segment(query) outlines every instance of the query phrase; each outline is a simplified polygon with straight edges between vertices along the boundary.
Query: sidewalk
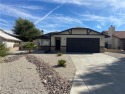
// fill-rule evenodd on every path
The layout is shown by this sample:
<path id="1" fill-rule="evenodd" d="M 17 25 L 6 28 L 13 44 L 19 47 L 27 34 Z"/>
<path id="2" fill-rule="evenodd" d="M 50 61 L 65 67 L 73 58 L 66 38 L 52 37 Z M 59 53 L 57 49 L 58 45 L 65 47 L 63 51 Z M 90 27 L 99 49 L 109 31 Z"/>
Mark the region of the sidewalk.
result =
<path id="1" fill-rule="evenodd" d="M 74 77 L 72 88 L 70 94 L 93 94 L 91 92 L 85 84 L 85 83 L 82 78 L 79 77 L 81 76 L 78 70 L 75 75 L 75 79 Z"/>

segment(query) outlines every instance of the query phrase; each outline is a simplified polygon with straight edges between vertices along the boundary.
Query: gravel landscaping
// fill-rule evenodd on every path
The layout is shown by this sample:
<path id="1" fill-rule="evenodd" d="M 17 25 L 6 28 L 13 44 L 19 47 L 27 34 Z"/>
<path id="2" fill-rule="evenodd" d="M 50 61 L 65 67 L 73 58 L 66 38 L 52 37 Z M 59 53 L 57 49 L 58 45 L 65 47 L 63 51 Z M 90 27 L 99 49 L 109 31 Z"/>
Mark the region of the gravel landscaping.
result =
<path id="1" fill-rule="evenodd" d="M 13 60 L 10 60 L 13 62 L 8 62 L 8 59 L 7 62 L 9 63 L 1 63 L 0 66 L 0 94 L 48 94 L 48 93 L 44 87 L 44 86 L 41 82 L 41 80 L 39 76 L 39 74 L 36 69 L 37 67 L 33 64 L 27 61 L 25 57 L 21 57 L 20 59 L 16 60 L 15 61 L 15 57 L 16 57 L 18 56 L 13 56 L 8 58 Z"/>
<path id="2" fill-rule="evenodd" d="M 1 74 L 0 81 L 0 94 L 69 94 L 72 84 L 72 80 L 75 74 L 76 69 L 72 62 L 72 61 L 68 55 L 63 55 L 58 57 L 56 54 L 33 54 L 27 55 L 29 54 L 25 55 L 27 54 L 23 55 L 7 56 L 4 61 L 4 63 L 1 63 L 0 66 L 0 76 Z M 66 60 L 66 68 L 62 67 L 58 67 L 57 64 L 60 59 Z"/>
<path id="3" fill-rule="evenodd" d="M 4 57 L 0 57 L 0 63 L 3 63 L 4 61 Z"/>
<path id="4" fill-rule="evenodd" d="M 31 54 L 39 58 L 39 60 L 44 61 L 44 62 L 49 64 L 55 71 L 59 73 L 60 76 L 68 80 L 70 80 L 68 79 L 72 80 L 75 74 L 76 70 L 76 69 L 72 61 L 72 60 L 69 55 L 65 54 L 64 54 L 61 56 L 57 56 L 57 54 Z M 58 60 L 62 60 L 60 59 L 66 60 L 66 68 L 62 67 L 57 67 Z"/>
<path id="5" fill-rule="evenodd" d="M 13 62 L 20 59 L 23 55 L 14 55 L 16 56 L 12 56 L 5 58 L 4 62 L 6 63 L 11 62 Z"/>
<path id="6" fill-rule="evenodd" d="M 43 61 L 38 60 L 38 58 L 34 56 L 29 55 L 25 57 L 27 58 L 27 60 L 32 63 L 34 63 L 37 67 L 37 69 L 38 71 L 43 84 L 44 84 L 44 85 L 48 92 L 48 94 L 68 94 L 70 93 L 71 85 L 72 87 L 72 82 L 67 80 L 63 78 L 55 71 L 46 63 Z"/>
<path id="7" fill-rule="evenodd" d="M 108 52 L 103 53 L 105 54 L 113 57 L 120 58 L 125 58 L 125 52 L 123 53 L 118 53 Z"/>

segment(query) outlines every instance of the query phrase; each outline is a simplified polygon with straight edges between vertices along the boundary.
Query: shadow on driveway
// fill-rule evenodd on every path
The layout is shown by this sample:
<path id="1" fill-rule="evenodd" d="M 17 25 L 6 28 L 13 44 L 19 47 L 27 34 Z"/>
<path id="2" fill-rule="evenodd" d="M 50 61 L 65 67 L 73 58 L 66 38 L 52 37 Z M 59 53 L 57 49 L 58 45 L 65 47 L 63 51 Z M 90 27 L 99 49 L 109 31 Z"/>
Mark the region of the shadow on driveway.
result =
<path id="1" fill-rule="evenodd" d="M 84 82 L 87 87 L 90 91 L 89 93 L 85 91 L 82 91 L 77 94 L 125 94 L 125 58 L 121 58 L 119 59 L 117 60 L 119 61 L 116 61 L 110 65 L 106 65 L 102 67 L 104 68 L 100 70 L 100 68 L 98 71 L 99 66 L 98 68 L 90 69 L 91 72 L 87 72 L 80 75 L 79 78 L 83 79 Z M 83 85 L 82 82 L 83 81 L 76 83 L 75 82 L 74 87 L 81 87 Z"/>

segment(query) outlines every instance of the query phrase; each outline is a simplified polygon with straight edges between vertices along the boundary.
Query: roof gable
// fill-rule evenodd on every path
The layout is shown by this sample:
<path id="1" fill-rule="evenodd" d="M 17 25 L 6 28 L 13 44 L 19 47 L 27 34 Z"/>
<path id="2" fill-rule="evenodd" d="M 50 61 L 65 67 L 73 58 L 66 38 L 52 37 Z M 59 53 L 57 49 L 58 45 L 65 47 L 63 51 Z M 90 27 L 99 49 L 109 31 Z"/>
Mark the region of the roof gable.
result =
<path id="1" fill-rule="evenodd" d="M 106 37 L 106 38 L 109 37 L 110 37 L 110 36 L 104 33 L 100 33 L 100 32 L 87 28 L 77 27 L 73 28 L 72 28 L 59 32 L 52 32 L 42 35 L 38 37 L 36 37 L 36 39 L 41 38 L 45 39 L 43 38 L 49 38 L 54 35 L 102 35 Z"/>
<path id="2" fill-rule="evenodd" d="M 10 35 L 12 34 L 9 34 L 4 31 L 0 29 L 0 37 L 1 37 L 7 40 L 11 40 L 18 41 L 22 41 L 12 36 Z"/>
<path id="3" fill-rule="evenodd" d="M 67 34 L 66 35 L 68 34 L 71 35 L 69 34 L 74 35 L 78 35 L 76 34 L 81 35 L 104 35 L 106 37 L 110 37 L 108 35 L 97 31 L 93 30 L 89 28 L 75 27 L 77 28 L 72 28 L 59 32 L 55 34 L 52 35 L 61 35 L 59 34 L 63 35 Z"/>

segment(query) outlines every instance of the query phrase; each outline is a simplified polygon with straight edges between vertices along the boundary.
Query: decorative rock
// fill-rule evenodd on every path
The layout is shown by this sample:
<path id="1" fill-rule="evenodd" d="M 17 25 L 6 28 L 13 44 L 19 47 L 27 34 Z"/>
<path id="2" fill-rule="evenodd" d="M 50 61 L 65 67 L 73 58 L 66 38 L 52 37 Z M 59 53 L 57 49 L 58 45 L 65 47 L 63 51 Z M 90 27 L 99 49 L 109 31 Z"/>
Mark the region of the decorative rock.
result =
<path id="1" fill-rule="evenodd" d="M 20 59 L 22 56 L 23 55 L 15 55 L 17 56 L 12 56 L 5 59 L 4 61 L 5 63 L 12 62 L 13 62 Z"/>
<path id="2" fill-rule="evenodd" d="M 43 61 L 38 60 L 38 58 L 34 56 L 30 55 L 26 55 L 26 59 L 30 62 L 36 65 L 37 66 L 37 70 L 39 73 L 40 79 L 41 77 L 42 83 L 43 83 L 45 88 L 47 89 L 48 93 L 49 94 L 69 94 L 70 92 L 71 87 L 72 83 L 72 82 L 65 79 L 61 77 L 60 76 L 56 71 L 51 68 L 48 64 Z"/>

